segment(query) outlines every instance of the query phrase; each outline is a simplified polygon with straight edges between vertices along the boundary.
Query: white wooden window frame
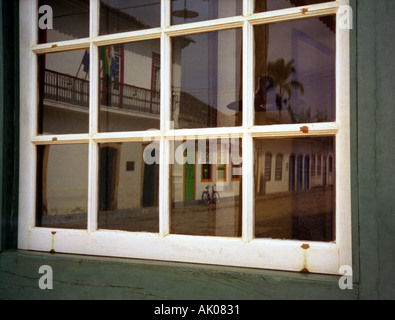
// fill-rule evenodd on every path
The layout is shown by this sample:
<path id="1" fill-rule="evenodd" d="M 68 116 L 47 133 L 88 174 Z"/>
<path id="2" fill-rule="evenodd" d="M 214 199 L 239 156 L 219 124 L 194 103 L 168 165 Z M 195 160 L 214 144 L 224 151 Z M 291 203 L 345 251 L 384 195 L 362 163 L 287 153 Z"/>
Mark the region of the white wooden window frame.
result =
<path id="1" fill-rule="evenodd" d="M 171 0 L 161 0 L 161 27 L 152 29 L 99 36 L 99 0 L 90 0 L 90 37 L 82 39 L 53 43 L 37 44 L 37 0 L 20 0 L 20 68 L 21 72 L 20 117 L 20 175 L 18 248 L 27 250 L 92 255 L 197 263 L 294 271 L 307 270 L 314 273 L 339 274 L 339 267 L 352 264 L 351 257 L 350 119 L 349 30 L 336 27 L 336 122 L 307 124 L 309 128 L 308 134 L 301 132 L 301 124 L 262 126 L 254 126 L 253 100 L 254 96 L 254 46 L 253 31 L 254 25 L 293 20 L 339 13 L 340 6 L 348 4 L 348 0 L 342 0 L 313 5 L 259 13 L 254 13 L 254 0 L 243 0 L 243 15 L 208 21 L 171 26 Z M 313 136 L 334 136 L 336 143 L 336 240 L 331 243 L 287 240 L 254 239 L 254 211 L 253 138 L 258 137 L 308 137 Z M 175 235 L 170 234 L 170 192 L 168 186 L 170 175 L 168 160 L 170 156 L 170 139 L 202 135 L 210 139 L 229 135 L 241 137 L 243 145 L 242 238 L 234 238 Z M 233 28 L 243 28 L 243 122 L 242 127 L 175 130 L 171 128 L 171 37 Z M 102 230 L 98 230 L 97 218 L 98 206 L 98 144 L 107 142 L 142 141 L 148 138 L 160 140 L 160 196 L 159 205 L 160 225 L 158 234 Z M 98 133 L 99 46 L 144 40 L 161 39 L 161 112 L 160 131 L 102 133 Z M 83 230 L 43 228 L 35 226 L 37 145 L 66 144 L 87 143 L 89 147 L 88 228 Z M 37 55 L 41 54 L 76 49 L 90 49 L 90 103 L 89 134 L 37 135 L 38 84 L 37 79 Z"/>

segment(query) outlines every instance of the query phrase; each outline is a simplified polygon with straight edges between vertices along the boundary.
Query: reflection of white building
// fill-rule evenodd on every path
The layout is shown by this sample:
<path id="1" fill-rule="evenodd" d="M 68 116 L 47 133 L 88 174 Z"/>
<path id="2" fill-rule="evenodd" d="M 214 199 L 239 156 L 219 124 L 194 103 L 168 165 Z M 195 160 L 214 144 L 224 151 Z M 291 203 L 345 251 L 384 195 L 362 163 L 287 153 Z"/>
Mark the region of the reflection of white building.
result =
<path id="1" fill-rule="evenodd" d="M 148 130 L 154 128 L 159 129 L 160 117 L 160 39 L 100 47 L 107 50 L 110 61 L 111 80 L 106 79 L 106 68 L 104 58 L 100 59 L 99 128 L 101 132 Z M 241 73 L 233 64 L 241 59 L 238 49 L 241 45 L 241 40 L 235 29 L 223 31 L 223 35 L 218 37 L 215 48 L 211 48 L 210 65 L 217 71 L 209 75 L 212 87 L 216 89 L 217 95 L 211 98 L 216 108 L 189 93 L 180 91 L 182 80 L 181 62 L 183 50 L 193 45 L 189 37 L 177 37 L 172 40 L 172 53 L 173 117 L 176 129 L 182 127 L 197 128 L 241 125 L 242 112 L 226 109 L 227 105 L 238 99 L 240 92 L 234 92 L 235 85 L 240 79 Z M 42 115 L 41 132 L 51 134 L 89 133 L 89 76 L 88 71 L 89 51 L 77 50 L 44 55 L 40 62 L 42 73 L 41 87 L 43 100 L 41 105 Z M 295 144 L 284 140 L 270 141 L 256 147 L 256 168 L 255 181 L 258 194 L 282 192 L 312 188 L 316 186 L 333 184 L 333 150 L 316 148 L 312 143 L 300 142 L 294 151 Z M 143 152 L 148 143 L 122 143 L 101 144 L 99 181 L 100 187 L 100 209 L 104 211 L 157 206 L 159 166 L 143 163 Z M 87 146 L 82 152 L 79 146 L 70 146 L 46 147 L 43 163 L 46 181 L 42 182 L 46 189 L 44 197 L 49 202 L 45 205 L 48 214 L 87 212 L 88 158 Z M 241 176 L 234 172 L 240 170 L 240 165 L 235 165 L 229 160 L 230 148 L 220 143 L 217 148 L 221 156 L 211 163 L 202 163 L 197 159 L 204 157 L 200 152 L 195 152 L 195 163 L 190 161 L 184 164 L 175 163 L 172 170 L 172 202 L 198 201 L 207 185 L 215 185 L 222 198 L 236 199 L 240 194 Z M 72 24 L 63 23 L 60 31 L 53 29 L 45 37 L 47 42 L 68 40 L 81 37 L 82 22 L 74 17 Z M 301 37 L 294 32 L 290 37 L 297 40 L 286 42 L 296 47 L 269 46 L 268 59 L 285 55 L 284 59 L 291 59 L 294 52 L 298 52 L 301 65 L 306 53 L 301 51 L 299 44 Z M 130 31 L 144 27 L 135 19 L 128 19 L 125 13 L 113 18 L 131 26 Z M 72 169 L 74 178 L 62 179 L 60 159 L 69 159 L 65 163 Z M 306 85 L 306 97 L 317 104 L 320 95 Z M 269 38 L 284 37 L 281 29 L 274 29 Z M 222 3 L 218 10 L 225 10 Z M 182 143 L 175 142 L 175 149 Z M 320 23 L 319 28 L 327 27 Z M 109 14 L 116 14 L 113 9 Z"/>
<path id="2" fill-rule="evenodd" d="M 100 60 L 99 130 L 103 132 L 114 131 L 136 131 L 154 128 L 159 129 L 160 115 L 160 39 L 100 47 L 99 52 L 106 48 L 109 52 L 108 56 L 111 60 L 111 80 L 106 84 L 104 58 Z M 41 95 L 40 106 L 41 112 L 39 130 L 44 134 L 89 133 L 89 50 L 76 50 L 45 55 L 39 58 Z M 100 145 L 99 157 L 99 209 L 105 211 L 158 206 L 158 165 L 145 165 L 143 159 L 143 152 L 148 143 L 112 143 Z M 86 213 L 88 193 L 88 147 L 85 143 L 71 145 L 55 145 L 42 147 L 41 155 L 43 164 L 42 187 L 43 213 L 49 215 Z M 86 17 L 82 15 L 73 15 L 71 24 L 68 17 L 56 21 L 57 29 L 43 31 L 44 42 L 63 41 L 83 37 L 81 33 Z M 142 29 L 138 21 L 124 14 L 113 19 L 120 19 L 133 30 Z M 83 12 L 84 1 L 69 1 L 75 8 L 76 13 Z M 61 0 L 53 3 L 53 13 L 64 11 Z M 181 46 L 189 42 L 179 42 Z M 116 13 L 110 10 L 110 15 Z"/>
<path id="3" fill-rule="evenodd" d="M 268 194 L 311 189 L 316 187 L 329 186 L 333 186 L 335 174 L 334 169 L 334 157 L 333 140 L 330 138 L 323 138 L 328 140 L 310 138 L 308 139 L 298 138 L 300 139 L 281 139 L 257 140 L 255 146 L 255 172 L 256 190 L 257 194 Z"/>
<path id="4" fill-rule="evenodd" d="M 142 131 L 154 128 L 159 130 L 160 116 L 160 39 L 113 45 L 99 48 L 99 53 L 107 49 L 111 65 L 111 80 L 106 82 L 106 67 L 102 55 L 100 60 L 99 115 L 99 130 L 103 132 Z M 76 50 L 49 54 L 39 58 L 41 95 L 40 105 L 42 121 L 39 125 L 40 131 L 45 134 L 89 133 L 89 50 Z M 158 203 L 158 188 L 159 164 L 144 164 L 143 153 L 149 143 L 101 143 L 99 155 L 99 207 L 100 211 L 125 210 L 146 207 L 156 207 Z M 42 186 L 44 215 L 87 213 L 88 175 L 88 145 L 43 146 L 42 156 L 43 170 Z M 205 166 L 187 163 L 183 166 L 176 163 L 174 167 L 173 186 L 175 196 L 173 200 L 177 202 L 198 200 L 207 185 L 217 183 L 216 187 L 224 198 L 238 196 L 239 177 L 232 176 L 232 165 L 228 163 Z M 173 115 L 176 127 L 184 122 L 192 123 L 195 127 L 216 126 L 218 121 L 221 126 L 234 125 L 228 120 L 228 115 L 211 107 L 190 94 L 181 91 L 181 68 L 182 50 L 190 44 L 188 37 L 177 37 L 172 42 L 173 63 L 172 67 L 173 99 Z M 82 21 L 73 16 L 74 23 L 60 23 L 61 31 L 54 29 L 44 33 L 45 42 L 63 41 L 81 37 Z M 113 19 L 123 19 L 123 23 L 130 25 L 130 30 L 139 29 L 138 21 L 123 14 Z M 53 11 L 57 12 L 57 5 L 62 6 L 60 2 L 54 4 Z M 71 1 L 77 6 L 83 2 Z M 232 80 L 226 72 L 227 80 Z M 221 95 L 220 99 L 229 99 Z M 116 13 L 110 10 L 110 15 Z"/>

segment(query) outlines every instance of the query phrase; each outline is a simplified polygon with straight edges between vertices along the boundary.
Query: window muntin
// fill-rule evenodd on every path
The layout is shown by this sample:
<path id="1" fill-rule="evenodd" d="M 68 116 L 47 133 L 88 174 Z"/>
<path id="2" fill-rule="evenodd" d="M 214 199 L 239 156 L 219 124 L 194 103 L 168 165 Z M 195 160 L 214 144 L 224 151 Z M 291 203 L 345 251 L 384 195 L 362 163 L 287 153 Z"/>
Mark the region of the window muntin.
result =
<path id="1" fill-rule="evenodd" d="M 23 166 L 22 182 L 20 195 L 26 201 L 19 204 L 24 219 L 20 219 L 20 248 L 39 250 L 50 250 L 51 245 L 59 252 L 90 254 L 217 264 L 298 271 L 305 269 L 308 260 L 309 272 L 338 273 L 338 266 L 351 263 L 350 247 L 349 164 L 349 105 L 347 89 L 349 85 L 348 68 L 348 31 L 337 28 L 336 39 L 336 88 L 336 122 L 315 124 L 302 127 L 297 124 L 281 126 L 254 126 L 253 104 L 255 87 L 253 77 L 253 26 L 270 23 L 277 19 L 282 21 L 307 18 L 311 16 L 324 16 L 336 14 L 341 4 L 347 4 L 347 1 L 329 2 L 322 5 L 307 6 L 308 10 L 290 10 L 253 14 L 253 1 L 245 0 L 243 4 L 243 16 L 192 24 L 169 27 L 171 16 L 170 1 L 162 1 L 162 15 L 161 28 L 99 37 L 98 15 L 99 6 L 97 1 L 91 0 L 91 13 L 90 38 L 47 45 L 36 45 L 26 29 L 26 23 L 22 25 L 21 50 L 22 72 L 28 75 L 25 80 L 34 84 L 21 99 L 22 113 L 21 122 L 30 124 L 21 130 L 21 161 L 25 161 L 35 154 L 35 145 L 77 143 L 89 143 L 88 221 L 86 230 L 37 228 L 31 218 L 34 214 L 29 179 L 37 173 L 31 166 Z M 77 48 L 90 49 L 92 74 L 99 74 L 98 65 L 99 58 L 98 47 L 133 41 L 149 40 L 154 38 L 161 39 L 161 131 L 98 133 L 98 77 L 91 77 L 89 134 L 35 136 L 35 124 L 25 120 L 35 109 L 30 102 L 36 99 L 35 79 L 28 76 L 35 74 L 35 64 L 31 65 L 32 58 L 38 54 L 72 50 Z M 252 171 L 254 158 L 253 139 L 264 137 L 299 137 L 300 135 L 311 136 L 336 136 L 336 163 L 343 163 L 340 167 L 336 166 L 336 183 L 342 190 L 336 194 L 336 242 L 307 242 L 312 250 L 302 250 L 300 241 L 286 241 L 254 238 L 254 203 Z M 240 238 L 190 236 L 170 234 L 170 189 L 167 185 L 171 174 L 166 162 L 170 155 L 172 139 L 184 137 L 195 139 L 197 134 L 205 134 L 214 138 L 235 134 L 243 140 L 243 183 L 242 192 Z M 177 130 L 171 124 L 172 90 L 171 86 L 172 54 L 171 40 L 200 33 L 236 28 L 243 29 L 243 47 L 242 92 L 243 110 L 241 126 L 237 128 L 231 127 L 208 128 L 203 130 Z M 98 230 L 97 226 L 98 158 L 98 144 L 125 141 L 146 141 L 147 138 L 160 140 L 161 153 L 159 193 L 159 235 L 132 232 L 122 233 Z M 36 8 L 29 3 L 22 3 L 20 11 L 33 18 Z M 28 20 L 32 26 L 29 30 L 34 29 L 37 22 Z M 57 231 L 54 241 L 51 231 Z"/>

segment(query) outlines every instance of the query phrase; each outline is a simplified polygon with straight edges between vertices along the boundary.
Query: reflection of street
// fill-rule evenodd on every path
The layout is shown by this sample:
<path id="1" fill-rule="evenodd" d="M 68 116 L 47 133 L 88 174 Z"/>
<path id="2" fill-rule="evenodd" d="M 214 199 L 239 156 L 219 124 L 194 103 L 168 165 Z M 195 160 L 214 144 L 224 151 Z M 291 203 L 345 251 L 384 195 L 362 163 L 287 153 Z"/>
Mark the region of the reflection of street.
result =
<path id="1" fill-rule="evenodd" d="M 255 232 L 256 238 L 288 239 L 320 241 L 332 241 L 334 232 L 334 192 L 333 187 L 321 187 L 308 190 L 262 195 L 257 195 L 255 203 Z M 226 199 L 217 205 L 211 204 L 207 206 L 197 201 L 179 208 L 171 208 L 171 234 L 177 234 L 207 236 L 241 237 L 241 211 L 238 199 Z M 140 209 L 103 212 L 99 213 L 99 229 L 111 229 L 135 232 L 146 232 L 159 233 L 159 215 L 157 207 Z M 71 228 L 80 228 L 86 226 L 86 213 L 78 220 L 68 221 L 67 217 L 55 216 L 56 222 L 45 222 L 52 227 Z"/>
<path id="2" fill-rule="evenodd" d="M 205 205 L 200 203 L 196 205 L 172 209 L 171 218 L 171 232 L 175 234 L 210 236 L 235 237 L 240 236 L 239 231 L 239 215 L 241 212 L 239 209 L 239 200 L 233 200 L 228 201 L 221 199 L 221 201 L 218 205 L 213 204 Z"/>
<path id="3" fill-rule="evenodd" d="M 321 241 L 333 241 L 334 210 L 333 187 L 320 187 L 308 190 L 262 195 L 257 195 L 255 203 L 255 232 L 256 238 L 291 239 Z M 172 233 L 180 234 L 234 237 L 240 237 L 240 220 L 241 214 L 238 201 L 229 201 L 228 203 L 223 202 L 218 205 L 211 205 L 207 207 L 200 205 L 188 206 L 172 210 L 171 229 Z"/>
<path id="4" fill-rule="evenodd" d="M 143 209 L 126 210 L 119 212 L 104 212 L 99 214 L 99 229 L 118 230 L 128 231 L 133 232 L 144 232 L 159 233 L 159 213 L 157 208 L 145 208 Z"/>
<path id="5" fill-rule="evenodd" d="M 256 219 L 255 232 L 257 238 L 292 239 L 303 240 L 326 241 L 331 241 L 333 232 L 332 228 L 334 207 L 333 187 L 321 187 L 308 190 L 271 194 L 261 196 L 257 196 L 255 204 Z"/>

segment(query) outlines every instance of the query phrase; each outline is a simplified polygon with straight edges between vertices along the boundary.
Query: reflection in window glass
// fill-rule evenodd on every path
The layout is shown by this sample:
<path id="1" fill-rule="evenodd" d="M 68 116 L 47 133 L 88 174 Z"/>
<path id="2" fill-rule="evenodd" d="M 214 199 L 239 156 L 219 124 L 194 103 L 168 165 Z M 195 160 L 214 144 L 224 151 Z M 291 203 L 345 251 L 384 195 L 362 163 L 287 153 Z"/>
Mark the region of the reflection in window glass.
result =
<path id="1" fill-rule="evenodd" d="M 89 0 L 69 0 L 65 1 L 53 0 L 40 0 L 38 5 L 42 11 L 39 15 L 39 43 L 46 43 L 70 40 L 89 37 Z"/>
<path id="2" fill-rule="evenodd" d="M 210 153 L 210 146 L 208 142 L 207 141 L 205 150 L 202 150 L 201 153 L 202 164 L 201 165 L 202 182 L 212 182 L 212 178 L 213 172 L 212 173 L 213 167 L 212 161 L 210 161 L 210 157 L 212 156 Z"/>
<path id="3" fill-rule="evenodd" d="M 283 9 L 287 8 L 303 6 L 328 2 L 328 0 L 255 0 L 255 12 L 263 12 L 267 11 Z"/>
<path id="4" fill-rule="evenodd" d="M 100 145 L 99 162 L 99 215 L 98 222 L 99 229 L 108 229 L 138 232 L 159 232 L 159 158 L 159 143 L 149 143 L 133 142 L 131 143 L 112 143 Z"/>
<path id="5" fill-rule="evenodd" d="M 172 0 L 172 24 L 174 25 L 178 24 L 202 21 L 235 16 L 242 14 L 242 0 Z"/>
<path id="6" fill-rule="evenodd" d="M 334 16 L 328 16 L 325 21 L 320 18 L 314 18 L 274 24 L 256 26 L 254 30 L 255 34 L 255 124 L 262 125 L 297 123 L 307 123 L 335 121 L 335 61 L 336 49 L 335 20 Z"/>
<path id="7" fill-rule="evenodd" d="M 276 157 L 275 177 L 276 181 L 282 181 L 282 173 L 283 167 L 282 169 L 283 163 L 283 156 L 280 154 L 279 153 Z"/>
<path id="8" fill-rule="evenodd" d="M 241 154 L 239 154 L 241 139 L 217 139 L 209 140 L 210 165 L 217 166 L 217 174 L 212 175 L 210 183 L 200 180 L 206 159 L 206 140 L 199 140 L 177 141 L 173 143 L 174 157 L 171 168 L 171 234 L 178 234 L 208 236 L 241 237 L 241 187 Z M 217 164 L 218 154 L 225 155 L 223 164 Z M 238 166 L 231 172 L 232 163 Z"/>
<path id="9" fill-rule="evenodd" d="M 172 57 L 173 61 L 172 70 L 173 102 L 172 117 L 175 129 L 186 128 L 198 128 L 240 126 L 242 119 L 241 97 L 242 93 L 241 80 L 241 28 L 216 32 L 197 34 L 184 37 L 176 37 L 172 39 Z"/>
<path id="10" fill-rule="evenodd" d="M 100 132 L 127 131 L 135 131 L 153 129 L 159 129 L 160 117 L 160 39 L 114 45 L 99 47 L 100 57 Z"/>
<path id="11" fill-rule="evenodd" d="M 312 174 L 311 158 L 313 154 L 320 153 L 328 157 L 334 157 L 334 138 L 330 137 L 322 138 L 254 139 L 255 151 L 255 233 L 256 238 L 265 238 L 319 241 L 334 241 L 335 200 L 334 196 L 335 188 L 335 172 L 325 169 L 323 175 L 317 176 Z M 269 181 L 265 179 L 266 165 L 265 156 L 267 152 L 277 153 L 282 155 L 285 170 L 273 180 Z"/>
<path id="12" fill-rule="evenodd" d="M 145 29 L 160 26 L 160 0 L 100 0 L 100 35 L 108 34 Z"/>
<path id="13" fill-rule="evenodd" d="M 53 145 L 39 146 L 37 149 L 38 155 L 37 178 L 37 216 L 36 225 L 39 227 L 64 228 L 83 229 L 87 228 L 88 175 L 88 144 L 74 144 L 72 145 Z"/>
<path id="14" fill-rule="evenodd" d="M 38 57 L 39 73 L 38 72 L 39 92 L 38 133 L 47 134 L 88 133 L 89 129 L 89 50 L 77 50 L 46 54 Z"/>
<path id="15" fill-rule="evenodd" d="M 272 155 L 271 153 L 267 153 L 265 156 L 265 177 L 266 181 L 270 181 L 271 180 L 272 168 Z"/>

